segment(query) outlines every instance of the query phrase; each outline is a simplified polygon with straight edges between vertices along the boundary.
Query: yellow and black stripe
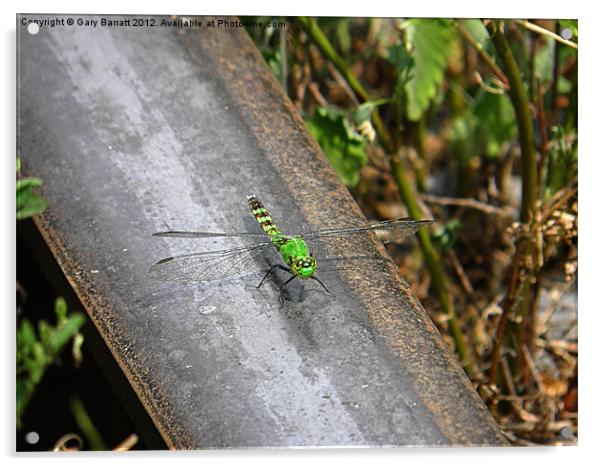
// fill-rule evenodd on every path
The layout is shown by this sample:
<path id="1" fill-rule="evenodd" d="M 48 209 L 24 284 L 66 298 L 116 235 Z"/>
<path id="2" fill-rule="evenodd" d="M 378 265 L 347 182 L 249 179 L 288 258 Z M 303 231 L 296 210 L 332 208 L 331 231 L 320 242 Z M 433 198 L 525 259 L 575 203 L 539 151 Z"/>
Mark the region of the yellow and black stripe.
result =
<path id="1" fill-rule="evenodd" d="M 282 232 L 274 223 L 267 209 L 263 205 L 263 203 L 254 195 L 250 195 L 252 196 L 248 196 L 248 203 L 251 210 L 256 219 L 259 223 L 265 233 L 271 237 L 284 236 Z"/>

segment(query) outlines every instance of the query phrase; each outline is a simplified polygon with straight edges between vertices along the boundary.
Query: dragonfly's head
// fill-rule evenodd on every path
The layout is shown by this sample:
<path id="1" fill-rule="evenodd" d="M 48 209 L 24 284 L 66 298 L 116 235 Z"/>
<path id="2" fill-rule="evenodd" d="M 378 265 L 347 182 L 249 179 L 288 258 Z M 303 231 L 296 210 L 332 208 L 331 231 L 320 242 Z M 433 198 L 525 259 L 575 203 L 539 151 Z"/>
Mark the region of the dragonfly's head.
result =
<path id="1" fill-rule="evenodd" d="M 291 265 L 293 273 L 297 276 L 302 279 L 306 279 L 311 277 L 314 273 L 316 268 L 316 261 L 310 254 L 309 256 L 297 258 L 293 261 Z"/>

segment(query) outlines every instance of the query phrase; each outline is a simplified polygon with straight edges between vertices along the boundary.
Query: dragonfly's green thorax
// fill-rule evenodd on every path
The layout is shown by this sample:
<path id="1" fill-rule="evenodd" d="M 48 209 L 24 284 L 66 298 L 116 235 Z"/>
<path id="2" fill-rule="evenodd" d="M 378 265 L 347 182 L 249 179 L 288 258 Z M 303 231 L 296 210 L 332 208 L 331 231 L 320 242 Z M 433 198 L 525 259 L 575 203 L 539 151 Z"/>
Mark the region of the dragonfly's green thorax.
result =
<path id="1" fill-rule="evenodd" d="M 268 211 L 259 200 L 254 196 L 249 196 L 248 202 L 252 212 L 264 231 L 270 238 L 273 244 L 279 251 L 284 261 L 291 269 L 294 275 L 304 279 L 310 278 L 314 273 L 316 269 L 316 262 L 310 253 L 306 243 L 301 237 L 285 235 L 274 223 Z"/>
<path id="2" fill-rule="evenodd" d="M 312 276 L 316 269 L 316 262 L 309 252 L 307 245 L 303 239 L 299 237 L 285 237 L 280 245 L 279 250 L 285 263 L 290 266 L 294 274 L 301 278 L 305 279 Z"/>

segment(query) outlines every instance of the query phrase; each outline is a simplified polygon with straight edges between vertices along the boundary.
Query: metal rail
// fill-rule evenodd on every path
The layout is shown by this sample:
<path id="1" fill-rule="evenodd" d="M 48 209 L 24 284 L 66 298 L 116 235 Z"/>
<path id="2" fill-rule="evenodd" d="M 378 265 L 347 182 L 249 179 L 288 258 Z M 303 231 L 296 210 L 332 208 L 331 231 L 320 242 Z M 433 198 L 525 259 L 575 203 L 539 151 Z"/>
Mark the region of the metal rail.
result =
<path id="1" fill-rule="evenodd" d="M 155 282 L 146 275 L 149 267 L 161 257 L 225 244 L 152 238 L 166 223 L 178 229 L 245 230 L 246 196 L 252 192 L 261 196 L 282 228 L 292 232 L 325 224 L 358 222 L 363 216 L 306 130 L 303 121 L 274 78 L 243 28 L 98 27 L 58 26 L 30 35 L 18 16 L 18 149 L 26 174 L 41 177 L 49 209 L 35 220 L 38 230 L 168 446 L 177 449 L 305 446 L 504 445 L 505 439 L 415 296 L 391 265 L 367 275 L 356 269 L 322 275 L 337 299 L 313 291 L 301 302 L 279 303 L 277 287 L 270 285 L 258 290 L 243 281 L 211 285 Z M 386 254 L 374 238 L 349 239 L 346 248 Z"/>

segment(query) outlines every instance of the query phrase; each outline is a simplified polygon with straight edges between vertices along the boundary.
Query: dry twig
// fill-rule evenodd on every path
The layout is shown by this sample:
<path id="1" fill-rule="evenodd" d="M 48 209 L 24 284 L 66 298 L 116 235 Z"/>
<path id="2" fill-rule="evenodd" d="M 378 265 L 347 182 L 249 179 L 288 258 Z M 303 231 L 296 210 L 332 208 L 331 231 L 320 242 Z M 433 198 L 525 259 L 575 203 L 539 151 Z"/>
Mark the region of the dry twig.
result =
<path id="1" fill-rule="evenodd" d="M 138 440 L 138 436 L 134 433 L 132 433 L 125 439 L 114 448 L 113 451 L 128 451 L 132 449 L 137 443 L 139 439 Z"/>
<path id="2" fill-rule="evenodd" d="M 502 208 L 490 205 L 473 199 L 465 198 L 455 198 L 431 195 L 429 194 L 420 193 L 419 196 L 421 200 L 427 203 L 442 205 L 450 205 L 469 208 L 479 210 L 485 213 L 507 217 L 511 217 L 511 208 L 508 207 Z"/>
<path id="3" fill-rule="evenodd" d="M 542 27 L 528 21 L 524 20 L 516 20 L 514 21 L 527 29 L 542 35 L 547 36 L 552 38 L 556 41 L 575 49 L 578 49 L 578 45 L 571 41 L 563 38 L 557 34 Z"/>

